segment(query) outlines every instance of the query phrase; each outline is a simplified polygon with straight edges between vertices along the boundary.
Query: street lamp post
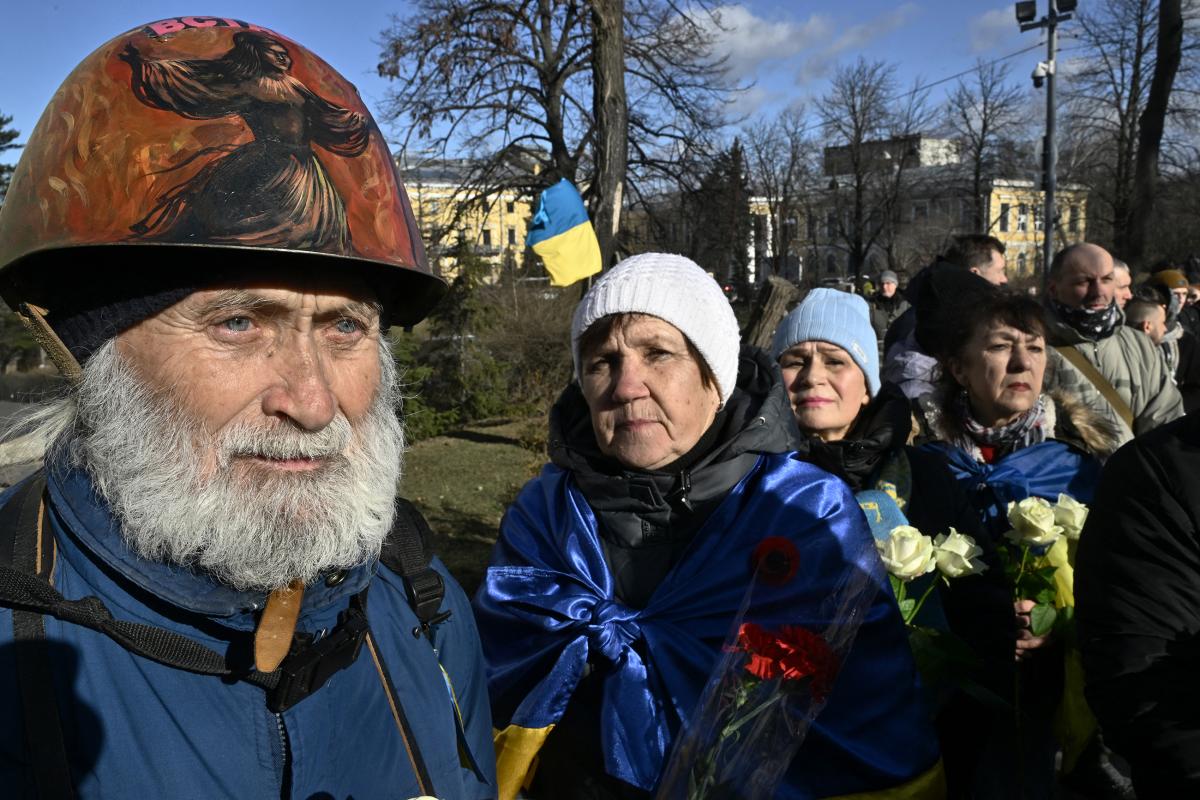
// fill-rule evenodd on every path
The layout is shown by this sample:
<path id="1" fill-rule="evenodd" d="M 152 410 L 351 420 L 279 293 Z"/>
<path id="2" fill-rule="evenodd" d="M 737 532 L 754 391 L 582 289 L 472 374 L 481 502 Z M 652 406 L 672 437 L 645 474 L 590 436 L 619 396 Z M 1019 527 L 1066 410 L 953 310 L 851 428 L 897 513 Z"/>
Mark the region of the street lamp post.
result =
<path id="1" fill-rule="evenodd" d="M 1048 0 L 1048 13 L 1036 21 L 1036 0 L 1023 0 L 1015 5 L 1016 16 L 1021 32 L 1042 28 L 1047 29 L 1047 60 L 1038 64 L 1032 75 L 1035 88 L 1041 88 L 1045 83 L 1047 104 L 1046 111 L 1046 128 L 1042 151 L 1044 204 L 1043 225 L 1043 256 L 1042 260 L 1043 292 L 1045 291 L 1053 250 L 1053 236 L 1056 219 L 1055 203 L 1057 152 L 1055 135 L 1056 131 L 1056 113 L 1054 89 L 1056 71 L 1057 25 L 1071 18 L 1071 12 L 1076 8 L 1077 0 Z"/>

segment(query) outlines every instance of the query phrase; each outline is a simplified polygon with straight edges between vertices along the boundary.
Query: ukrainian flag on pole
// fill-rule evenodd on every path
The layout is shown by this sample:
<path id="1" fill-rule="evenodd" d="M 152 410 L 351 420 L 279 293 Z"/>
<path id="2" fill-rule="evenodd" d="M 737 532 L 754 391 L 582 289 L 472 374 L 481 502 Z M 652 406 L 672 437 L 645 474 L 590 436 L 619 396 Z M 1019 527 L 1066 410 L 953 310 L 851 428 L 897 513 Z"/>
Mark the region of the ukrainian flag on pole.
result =
<path id="1" fill-rule="evenodd" d="M 525 242 L 541 257 L 550 276 L 552 286 L 567 286 L 601 271 L 601 255 L 597 239 L 581 197 L 574 185 L 564 178 L 543 192 Z"/>

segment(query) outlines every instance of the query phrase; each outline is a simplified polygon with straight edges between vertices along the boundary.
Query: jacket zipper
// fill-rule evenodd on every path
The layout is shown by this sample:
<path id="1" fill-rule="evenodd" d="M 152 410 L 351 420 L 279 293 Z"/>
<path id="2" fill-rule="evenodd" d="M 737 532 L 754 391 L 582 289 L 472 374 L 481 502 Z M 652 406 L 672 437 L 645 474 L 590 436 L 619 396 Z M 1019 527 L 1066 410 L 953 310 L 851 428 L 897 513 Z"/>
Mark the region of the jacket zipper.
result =
<path id="1" fill-rule="evenodd" d="M 284 800 L 288 800 L 291 795 L 291 785 L 292 781 L 291 770 L 291 758 L 289 738 L 282 713 L 275 713 L 275 718 L 281 753 L 281 778 L 280 797 Z"/>

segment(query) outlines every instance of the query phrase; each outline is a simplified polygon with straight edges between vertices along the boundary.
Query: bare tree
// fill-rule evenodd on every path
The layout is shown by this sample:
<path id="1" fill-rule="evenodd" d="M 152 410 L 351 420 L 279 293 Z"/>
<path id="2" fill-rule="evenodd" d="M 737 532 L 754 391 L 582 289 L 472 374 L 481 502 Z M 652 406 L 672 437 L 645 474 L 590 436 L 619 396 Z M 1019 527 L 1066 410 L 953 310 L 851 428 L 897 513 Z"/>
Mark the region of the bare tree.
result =
<path id="1" fill-rule="evenodd" d="M 917 136 L 931 122 L 927 92 L 916 86 L 909 92 L 896 92 L 893 65 L 861 58 L 855 64 L 835 71 L 828 93 L 818 100 L 817 107 L 826 139 L 834 144 L 825 151 L 825 171 L 832 176 L 825 200 L 827 234 L 832 243 L 847 254 L 850 272 L 857 278 L 867 264 L 872 249 L 883 244 L 895 231 L 900 202 L 905 195 L 907 172 L 918 163 Z"/>
<path id="2" fill-rule="evenodd" d="M 1146 103 L 1139 121 L 1138 144 L 1133 183 L 1134 202 L 1125 239 L 1125 255 L 1129 260 L 1140 261 L 1144 253 L 1148 227 L 1153 214 L 1159 179 L 1159 158 L 1171 91 L 1181 63 L 1184 27 L 1181 0 L 1160 0 L 1155 62 Z"/>
<path id="3" fill-rule="evenodd" d="M 720 17 L 704 3 L 684 6 L 671 0 L 417 0 L 414 12 L 395 21 L 383 34 L 379 73 L 396 81 L 382 116 L 401 130 L 406 149 L 420 144 L 435 152 L 471 156 L 479 166 L 460 186 L 463 199 L 482 203 L 502 189 L 514 189 L 530 197 L 564 176 L 582 187 L 602 234 L 615 230 L 617 212 L 626 194 L 641 195 L 655 179 L 674 179 L 680 151 L 709 145 L 726 119 L 725 106 L 730 90 L 722 61 L 713 54 Z"/>
<path id="4" fill-rule="evenodd" d="M 1021 92 L 1007 83 L 1008 71 L 1002 64 L 979 61 L 968 80 L 960 79 L 947 99 L 944 111 L 948 127 L 961 142 L 963 160 L 970 170 L 972 212 L 971 227 L 975 233 L 988 233 L 992 224 L 986 217 L 987 209 L 986 184 L 1001 171 L 1006 140 L 1017 134 L 1022 125 Z"/>
<path id="5" fill-rule="evenodd" d="M 771 222 L 771 248 L 776 263 L 775 274 L 786 275 L 790 256 L 799 254 L 792 251 L 792 243 L 797 238 L 800 217 L 806 210 L 806 186 L 811 182 L 814 145 L 805 135 L 804 113 L 800 107 L 790 107 L 771 120 L 759 122 L 744 129 L 744 133 L 751 183 L 754 192 L 765 199 Z"/>
<path id="6" fill-rule="evenodd" d="M 1163 10 L 1157 0 L 1104 0 L 1079 14 L 1078 36 L 1083 55 L 1075 59 L 1075 67 L 1067 84 L 1068 110 L 1066 115 L 1078 169 L 1073 177 L 1091 188 L 1089 227 L 1099 239 L 1127 258 L 1136 260 L 1144 245 L 1132 239 L 1135 214 L 1147 215 L 1148 209 L 1138 207 L 1154 202 L 1151 163 L 1157 164 L 1160 149 L 1174 145 L 1173 137 L 1194 111 L 1179 101 L 1183 96 L 1192 97 L 1197 72 L 1185 56 L 1197 46 L 1195 31 L 1183 23 L 1198 21 L 1197 5 L 1168 0 Z M 1175 29 L 1160 46 L 1160 15 L 1166 13 Z M 1137 196 L 1137 177 L 1140 158 L 1143 177 L 1142 198 Z M 1158 87 L 1151 107 L 1151 94 L 1157 80 Z M 1168 60 L 1160 69 L 1158 61 L 1164 54 Z M 1170 59 L 1178 59 L 1178 70 L 1171 67 Z M 1142 133 L 1144 123 L 1150 123 L 1150 129 Z M 1173 73 L 1173 81 L 1167 82 L 1167 73 Z M 1180 37 L 1177 43 L 1172 37 L 1176 31 Z"/>

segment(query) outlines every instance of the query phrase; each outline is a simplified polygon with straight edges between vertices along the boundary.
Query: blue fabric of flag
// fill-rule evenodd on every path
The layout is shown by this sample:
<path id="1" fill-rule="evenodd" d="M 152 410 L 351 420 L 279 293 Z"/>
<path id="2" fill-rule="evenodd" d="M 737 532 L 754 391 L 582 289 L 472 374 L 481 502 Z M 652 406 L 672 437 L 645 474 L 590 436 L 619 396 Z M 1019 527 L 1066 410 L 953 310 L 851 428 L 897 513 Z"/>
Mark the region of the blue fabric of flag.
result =
<path id="1" fill-rule="evenodd" d="M 793 542 L 802 556 L 797 575 L 784 586 L 762 589 L 746 616 L 767 627 L 795 623 L 820 632 L 832 623 L 829 606 L 840 580 L 853 572 L 866 576 L 879 589 L 838 677 L 832 697 L 811 730 L 778 797 L 799 800 L 895 787 L 923 773 L 938 761 L 936 736 L 920 703 L 919 684 L 899 614 L 862 513 L 844 483 L 789 454 L 764 456 L 709 517 L 684 556 L 641 610 L 616 602 L 596 518 L 568 472 L 551 465 L 525 487 L 503 520 L 501 536 L 474 606 L 487 661 L 496 725 L 538 729 L 557 723 L 588 664 L 603 672 L 603 704 L 599 736 L 607 773 L 647 790 L 654 788 L 676 734 L 692 713 L 741 602 L 752 571 L 751 553 L 765 535 L 782 536 Z"/>
<path id="2" fill-rule="evenodd" d="M 537 210 L 532 220 L 526 239 L 526 245 L 530 247 L 566 232 L 579 225 L 590 223 L 586 208 L 578 191 L 572 183 L 564 178 L 544 191 L 541 196 Z"/>

